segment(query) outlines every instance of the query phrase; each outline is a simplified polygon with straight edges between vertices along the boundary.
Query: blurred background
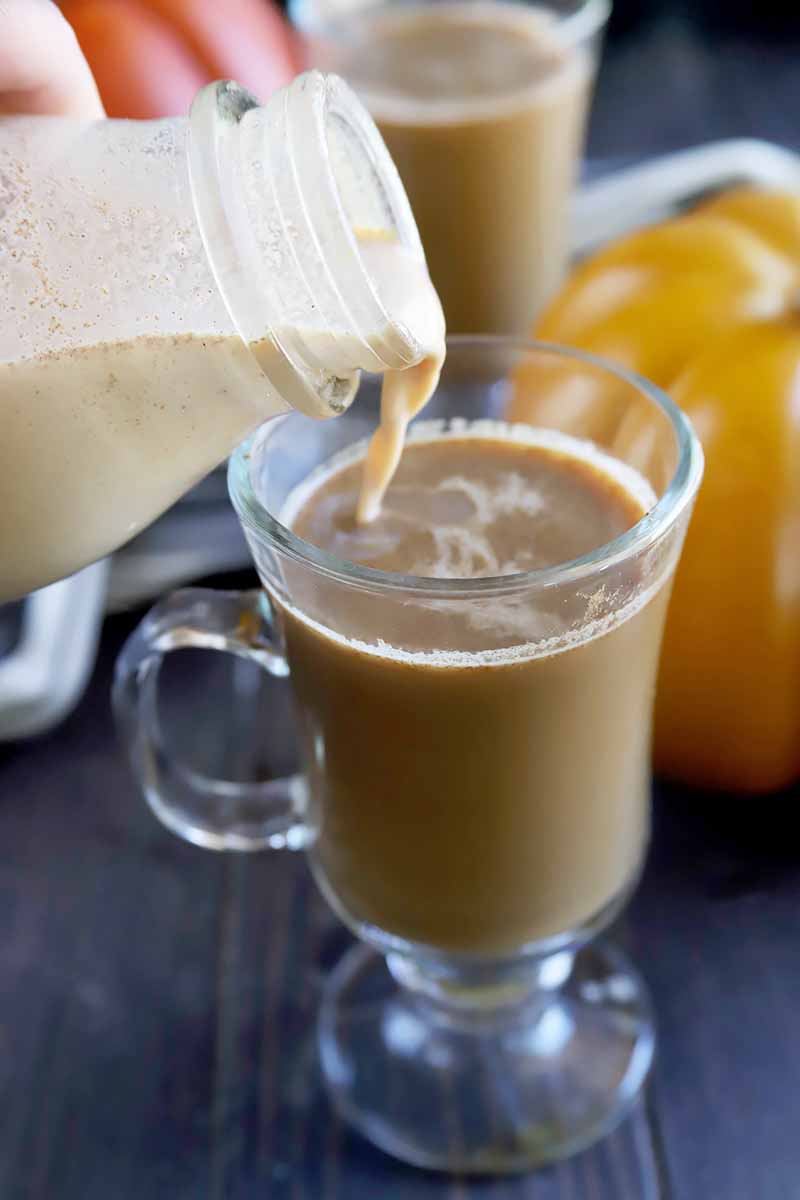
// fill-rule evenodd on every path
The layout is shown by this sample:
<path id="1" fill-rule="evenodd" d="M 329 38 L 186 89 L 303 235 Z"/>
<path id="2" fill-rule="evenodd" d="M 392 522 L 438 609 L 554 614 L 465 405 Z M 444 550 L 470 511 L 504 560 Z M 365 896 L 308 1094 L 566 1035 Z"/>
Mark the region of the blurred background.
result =
<path id="1" fill-rule="evenodd" d="M 796 123 L 796 54 L 800 48 L 800 8 L 794 3 L 769 0 L 755 4 L 739 0 L 616 0 L 608 31 L 589 138 L 589 156 L 642 155 L 690 144 L 708 137 L 768 136 L 792 145 L 800 139 Z M 302 47 L 285 25 L 278 4 L 264 0 L 63 0 L 62 9 L 73 25 L 96 76 L 109 116 L 145 117 L 183 113 L 200 84 L 215 78 L 233 76 L 260 95 L 287 79 L 302 61 Z"/>

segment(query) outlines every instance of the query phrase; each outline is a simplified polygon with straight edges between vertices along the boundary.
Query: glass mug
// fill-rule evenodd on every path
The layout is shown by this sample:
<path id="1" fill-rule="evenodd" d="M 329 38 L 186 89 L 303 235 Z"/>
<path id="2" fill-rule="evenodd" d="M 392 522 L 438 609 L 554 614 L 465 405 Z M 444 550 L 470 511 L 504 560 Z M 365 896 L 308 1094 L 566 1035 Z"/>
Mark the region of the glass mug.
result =
<path id="1" fill-rule="evenodd" d="M 617 915 L 638 879 L 649 835 L 649 720 L 667 598 L 702 471 L 702 451 L 685 417 L 665 395 L 639 378 L 576 351 L 506 338 L 451 338 L 441 384 L 422 420 L 444 423 L 518 415 L 553 433 L 587 439 L 652 488 L 651 510 L 624 534 L 569 563 L 520 574 L 467 580 L 397 576 L 341 561 L 299 538 L 280 521 L 287 499 L 303 479 L 375 426 L 368 410 L 378 385 L 367 379 L 355 413 L 321 424 L 291 413 L 268 423 L 230 460 L 229 487 L 265 590 L 246 593 L 182 590 L 158 604 L 130 637 L 117 663 L 114 696 L 119 723 L 146 798 L 157 816 L 184 839 L 215 849 L 303 848 L 325 898 L 362 942 L 349 951 L 327 982 L 318 1028 L 323 1075 L 343 1114 L 371 1140 L 403 1160 L 431 1168 L 501 1172 L 541 1164 L 586 1146 L 613 1127 L 632 1105 L 650 1066 L 655 1040 L 649 1004 L 641 979 L 616 950 L 593 937 Z M 182 647 L 207 647 L 243 656 L 291 682 L 304 773 L 288 779 L 240 784 L 204 777 L 181 760 L 158 720 L 158 674 L 164 654 Z M 445 1095 L 458 1098 L 459 1132 L 436 1115 Z"/>
<path id="2" fill-rule="evenodd" d="M 611 7 L 609 0 L 434 0 L 290 0 L 290 14 L 302 33 L 308 62 L 345 77 L 373 116 L 403 180 L 419 228 L 433 282 L 442 301 L 449 331 L 460 333 L 524 334 L 560 283 L 568 261 L 570 198 L 578 172 L 603 32 Z"/>

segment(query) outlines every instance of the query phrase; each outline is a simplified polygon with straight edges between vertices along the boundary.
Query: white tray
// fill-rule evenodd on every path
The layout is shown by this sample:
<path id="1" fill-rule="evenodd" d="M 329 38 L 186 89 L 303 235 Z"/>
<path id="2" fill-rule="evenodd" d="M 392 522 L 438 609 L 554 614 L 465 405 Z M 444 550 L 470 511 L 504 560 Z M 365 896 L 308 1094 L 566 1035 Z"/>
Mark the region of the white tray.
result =
<path id="1" fill-rule="evenodd" d="M 239 569 L 249 564 L 246 544 L 224 495 L 224 480 L 217 472 L 194 493 L 108 562 L 97 564 L 64 581 L 36 593 L 25 602 L 22 632 L 13 652 L 0 661 L 0 742 L 43 732 L 63 719 L 79 700 L 92 669 L 104 611 L 117 611 L 147 602 L 167 590 L 206 575 Z M 698 202 L 705 194 L 738 184 L 783 187 L 800 186 L 800 156 L 775 145 L 757 140 L 729 140 L 709 144 L 618 170 L 579 188 L 574 207 L 574 252 L 579 257 L 607 240 L 633 228 L 660 220 Z"/>

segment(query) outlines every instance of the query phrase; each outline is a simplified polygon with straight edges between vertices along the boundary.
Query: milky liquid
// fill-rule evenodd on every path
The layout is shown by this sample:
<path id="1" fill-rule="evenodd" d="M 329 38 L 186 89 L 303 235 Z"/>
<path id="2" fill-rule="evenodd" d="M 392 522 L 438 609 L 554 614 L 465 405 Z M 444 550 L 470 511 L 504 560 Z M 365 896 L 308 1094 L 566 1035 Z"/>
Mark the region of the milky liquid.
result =
<path id="1" fill-rule="evenodd" d="M 272 384 L 282 360 L 270 337 L 247 348 L 237 336 L 186 334 L 174 336 L 145 336 L 126 342 L 92 344 L 0 365 L 0 602 L 26 594 L 113 551 L 144 528 L 225 457 L 264 420 L 290 408 Z M 435 385 L 445 340 L 441 311 L 423 262 L 406 254 L 396 241 L 363 237 L 361 254 L 389 307 L 413 333 L 422 363 L 389 374 L 384 391 L 384 423 L 373 454 L 363 502 L 367 517 L 379 509 L 381 492 L 400 453 L 406 420 L 423 404 Z M 350 373 L 374 360 L 358 337 L 339 337 L 335 345 L 324 334 L 293 329 L 275 333 L 279 341 L 305 341 L 322 367 Z M 353 388 L 345 378 L 343 405 L 352 398 Z"/>
<path id="2" fill-rule="evenodd" d="M 437 3 L 375 6 L 336 26 L 327 58 L 324 44 L 316 52 L 319 60 L 347 77 L 374 116 L 407 190 L 451 332 L 527 332 L 544 301 L 556 289 L 567 261 L 570 194 L 577 171 L 593 71 L 590 47 L 571 45 L 569 35 L 546 8 L 493 0 L 441 0 Z"/>
<path id="3" fill-rule="evenodd" d="M 420 349 L 419 362 L 403 370 L 389 370 L 384 373 L 381 393 L 380 424 L 371 441 L 360 470 L 359 496 L 355 511 L 358 524 L 367 525 L 379 515 L 384 494 L 399 464 L 409 423 L 424 408 L 437 386 L 445 356 L 445 322 L 439 297 L 432 284 L 425 263 L 398 254 L 396 246 L 384 238 L 371 238 L 369 242 L 373 271 L 378 274 L 397 320 L 413 331 Z M 362 232 L 362 244 L 368 241 Z"/>
<path id="4" fill-rule="evenodd" d="M 186 336 L 167 338 L 146 337 L 129 342 L 97 345 L 0 366 L 0 601 L 27 593 L 110 552 L 142 529 L 220 461 L 259 422 L 270 399 L 268 384 L 239 338 Z"/>
<path id="5" fill-rule="evenodd" d="M 286 564 L 288 604 L 279 602 L 311 787 L 312 821 L 319 831 L 312 858 L 322 885 L 348 919 L 442 949 L 494 955 L 574 928 L 591 918 L 626 888 L 638 870 L 646 844 L 649 783 L 649 718 L 668 589 L 662 577 L 647 581 L 630 562 L 593 585 L 467 597 L 366 591 L 342 585 Z M 380 570 L 476 580 L 556 565 L 599 548 L 631 527 L 656 500 L 639 474 L 590 445 L 557 433 L 486 421 L 446 428 L 438 422 L 415 427 L 379 518 L 365 530 L 355 522 L 360 452 L 351 450 L 306 480 L 288 499 L 282 517 L 295 532 L 332 553 Z"/>

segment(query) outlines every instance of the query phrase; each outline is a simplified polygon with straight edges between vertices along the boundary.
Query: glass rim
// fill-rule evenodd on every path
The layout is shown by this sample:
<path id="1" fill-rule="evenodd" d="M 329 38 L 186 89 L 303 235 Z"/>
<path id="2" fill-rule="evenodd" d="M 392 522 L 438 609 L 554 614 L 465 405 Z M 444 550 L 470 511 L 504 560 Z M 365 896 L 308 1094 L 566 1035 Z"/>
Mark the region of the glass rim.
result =
<path id="1" fill-rule="evenodd" d="M 571 44 L 578 44 L 588 41 L 599 33 L 606 25 L 610 17 L 613 5 L 613 0 L 581 0 L 574 11 L 562 17 L 557 24 L 560 31 L 565 31 Z"/>
<path id="2" fill-rule="evenodd" d="M 678 459 L 671 481 L 653 507 L 622 534 L 584 554 L 561 563 L 525 572 L 477 578 L 439 578 L 387 572 L 350 562 L 307 542 L 278 520 L 258 498 L 250 478 L 250 453 L 255 439 L 268 437 L 296 413 L 288 413 L 269 422 L 232 452 L 228 469 L 229 495 L 242 525 L 262 543 L 329 579 L 371 591 L 405 591 L 434 598 L 499 596 L 577 583 L 603 570 L 613 567 L 650 548 L 670 528 L 693 499 L 703 473 L 703 451 L 687 416 L 663 390 L 639 375 L 592 353 L 549 342 L 508 336 L 463 334 L 447 337 L 448 352 L 466 346 L 549 354 L 601 369 L 646 396 L 667 417 L 677 441 Z"/>
<path id="3" fill-rule="evenodd" d="M 560 36 L 566 35 L 567 45 L 579 45 L 588 41 L 602 30 L 608 22 L 613 6 L 613 0 L 573 0 L 572 6 L 573 10 L 562 15 L 558 10 L 557 0 L 542 0 L 541 6 L 555 12 Z M 388 0 L 369 0 L 354 14 L 336 15 L 325 18 L 316 17 L 301 0 L 289 0 L 289 10 L 293 22 L 304 35 L 335 38 L 355 15 L 363 14 L 364 8 L 397 7 Z M 533 7 L 529 0 L 504 0 L 508 4 L 523 7 Z M 435 0 L 436 3 L 479 3 L 483 0 Z M 408 0 L 409 4 L 432 5 L 432 0 Z"/>

